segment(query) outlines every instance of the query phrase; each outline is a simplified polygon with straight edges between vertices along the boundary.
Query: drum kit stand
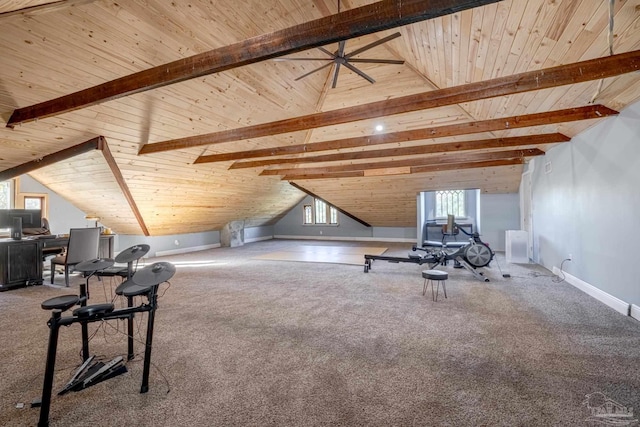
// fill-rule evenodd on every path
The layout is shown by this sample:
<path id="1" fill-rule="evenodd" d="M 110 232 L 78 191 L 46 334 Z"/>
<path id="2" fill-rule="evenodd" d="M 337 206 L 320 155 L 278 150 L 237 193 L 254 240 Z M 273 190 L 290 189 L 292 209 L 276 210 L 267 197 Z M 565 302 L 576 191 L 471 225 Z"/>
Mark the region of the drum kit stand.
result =
<path id="1" fill-rule="evenodd" d="M 75 269 L 85 274 L 86 283 L 80 285 L 80 295 L 63 295 L 44 301 L 41 305 L 43 309 L 52 310 L 52 315 L 47 323 L 50 330 L 44 380 L 40 405 L 39 427 L 48 426 L 58 340 L 60 327 L 80 323 L 81 327 L 83 363 L 59 394 L 82 389 L 126 371 L 122 357 L 118 357 L 106 363 L 98 362 L 90 365 L 93 358 L 89 354 L 88 323 L 117 319 L 128 319 L 128 361 L 133 357 L 133 319 L 135 314 L 148 312 L 143 372 L 140 393 L 146 393 L 149 388 L 148 384 L 155 314 L 157 308 L 158 290 L 159 285 L 169 280 L 175 273 L 175 266 L 167 262 L 159 262 L 146 266 L 131 276 L 131 263 L 144 255 L 147 251 L 141 251 L 135 246 L 118 254 L 118 261 L 129 264 L 128 279 L 124 280 L 116 289 L 115 294 L 127 297 L 127 307 L 115 309 L 113 303 L 87 304 L 89 297 L 89 279 L 97 273 L 114 265 L 114 259 L 96 259 L 79 263 Z M 147 300 L 134 308 L 132 299 L 136 296 L 145 296 Z M 72 315 L 63 317 L 62 313 L 76 305 L 81 306 L 73 310 Z"/>

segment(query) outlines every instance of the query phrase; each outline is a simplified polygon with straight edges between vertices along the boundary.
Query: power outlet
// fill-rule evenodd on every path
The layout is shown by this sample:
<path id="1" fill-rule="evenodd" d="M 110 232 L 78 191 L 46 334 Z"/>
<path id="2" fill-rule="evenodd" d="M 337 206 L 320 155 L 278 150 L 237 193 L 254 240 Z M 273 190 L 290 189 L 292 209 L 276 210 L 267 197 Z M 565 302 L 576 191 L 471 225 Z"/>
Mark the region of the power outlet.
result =
<path id="1" fill-rule="evenodd" d="M 571 261 L 572 261 L 572 254 L 568 254 L 568 260 Z"/>

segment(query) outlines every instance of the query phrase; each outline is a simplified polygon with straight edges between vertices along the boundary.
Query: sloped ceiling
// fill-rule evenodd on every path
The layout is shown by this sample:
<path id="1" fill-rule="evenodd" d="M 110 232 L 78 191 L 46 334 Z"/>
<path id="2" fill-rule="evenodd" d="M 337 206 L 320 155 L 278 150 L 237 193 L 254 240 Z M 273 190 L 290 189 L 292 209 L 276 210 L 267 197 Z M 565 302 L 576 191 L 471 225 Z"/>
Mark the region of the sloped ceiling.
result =
<path id="1" fill-rule="evenodd" d="M 201 143 L 187 148 L 142 154 L 143 147 L 178 139 L 206 135 L 263 124 L 396 99 L 597 58 L 609 56 L 609 0 L 506 0 L 346 41 L 346 51 L 352 51 L 399 30 L 402 36 L 366 51 L 359 57 L 404 60 L 404 65 L 358 63 L 357 67 L 377 81 L 373 85 L 342 66 L 336 88 L 331 88 L 333 66 L 296 81 L 297 77 L 323 65 L 325 61 L 263 61 L 192 79 L 0 129 L 0 171 L 7 170 L 103 135 L 115 164 L 97 149 L 32 171 L 30 175 L 119 233 L 157 235 L 215 230 L 232 220 L 245 220 L 248 226 L 272 224 L 304 197 L 304 193 L 289 184 L 289 180 L 373 226 L 414 226 L 417 191 L 453 188 L 479 188 L 486 193 L 517 192 L 524 160 L 541 152 L 521 151 L 528 149 L 546 150 L 556 143 L 526 143 L 507 148 L 484 146 L 462 151 L 462 142 L 555 133 L 572 137 L 606 116 L 605 107 L 618 111 L 640 98 L 640 72 L 628 72 L 604 79 L 442 105 L 426 109 L 347 122 L 215 143 Z M 0 2 L 0 118 L 6 125 L 15 111 L 134 73 L 338 13 L 338 0 L 246 1 L 66 1 L 16 1 Z M 604 105 L 592 119 L 522 127 L 508 125 L 474 133 L 458 131 L 481 121 L 589 106 Z M 614 2 L 612 45 L 615 55 L 640 49 L 640 0 Z M 454 136 L 408 140 L 313 152 L 324 142 L 433 128 L 457 126 Z M 428 146 L 450 142 L 446 153 L 410 154 L 389 152 L 374 159 L 309 160 L 311 156 Z M 286 157 L 288 163 L 245 167 L 237 163 Z M 240 152 L 234 160 L 195 163 L 199 158 Z M 341 12 L 364 6 L 373 1 L 341 0 Z M 278 147 L 306 146 L 301 154 L 275 154 Z M 314 49 L 287 56 L 317 58 L 323 55 Z M 273 153 L 254 157 L 249 150 L 270 149 Z M 335 51 L 338 44 L 329 44 L 325 49 Z M 352 166 L 380 162 L 378 166 Z M 297 169 L 284 173 L 272 169 Z"/>

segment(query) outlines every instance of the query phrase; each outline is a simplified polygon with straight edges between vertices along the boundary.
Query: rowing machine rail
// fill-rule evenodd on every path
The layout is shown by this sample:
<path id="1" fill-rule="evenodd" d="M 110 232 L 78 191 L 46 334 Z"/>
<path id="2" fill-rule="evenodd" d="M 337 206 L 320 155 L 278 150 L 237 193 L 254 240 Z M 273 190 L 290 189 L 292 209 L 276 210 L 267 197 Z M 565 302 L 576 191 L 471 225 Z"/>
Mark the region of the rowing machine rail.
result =
<path id="1" fill-rule="evenodd" d="M 414 263 L 419 265 L 426 264 L 430 264 L 430 269 L 440 264 L 445 265 L 448 260 L 453 260 L 474 275 L 477 279 L 488 282 L 488 278 L 484 276 L 482 272 L 477 271 L 477 269 L 489 265 L 494 256 L 494 252 L 490 249 L 488 245 L 481 241 L 478 234 L 474 233 L 467 244 L 452 252 L 446 252 L 446 245 L 440 249 L 413 247 L 412 252 L 408 257 L 399 257 L 380 255 L 373 255 L 365 254 L 364 271 L 366 274 L 371 269 L 373 260 L 382 260 L 394 263 Z M 417 254 L 417 251 L 425 251 L 423 255 Z"/>

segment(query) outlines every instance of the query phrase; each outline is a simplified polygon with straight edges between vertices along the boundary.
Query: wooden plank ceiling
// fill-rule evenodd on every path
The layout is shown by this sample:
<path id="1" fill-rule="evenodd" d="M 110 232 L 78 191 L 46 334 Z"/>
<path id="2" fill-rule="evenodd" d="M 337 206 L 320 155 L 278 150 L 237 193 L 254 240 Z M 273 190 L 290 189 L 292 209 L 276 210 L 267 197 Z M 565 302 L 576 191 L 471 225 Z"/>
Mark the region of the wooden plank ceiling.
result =
<path id="1" fill-rule="evenodd" d="M 199 55 L 227 50 L 254 37 L 275 41 L 269 34 L 289 34 L 273 48 L 283 53 L 302 25 L 338 14 L 338 0 L 185 1 L 137 0 L 118 2 L 100 0 L 0 1 L 0 116 L 4 126 L 0 130 L 0 171 L 11 169 L 103 135 L 109 151 L 95 150 L 29 172 L 33 177 L 119 233 L 160 235 L 215 230 L 232 220 L 245 220 L 248 226 L 273 224 L 304 197 L 301 186 L 372 226 L 415 226 L 416 192 L 436 189 L 479 188 L 486 193 L 518 192 L 523 163 L 640 99 L 640 9 L 640 0 L 618 0 L 613 4 L 612 59 L 609 48 L 610 0 L 528 0 L 428 2 L 435 6 L 489 4 L 361 36 L 347 38 L 343 48 L 346 54 L 399 31 L 401 36 L 360 53 L 355 59 L 404 60 L 404 64 L 352 62 L 375 81 L 374 85 L 342 65 L 333 89 L 334 64 L 296 81 L 298 77 L 328 63 L 319 48 L 288 54 L 306 61 L 263 60 L 122 96 L 98 96 L 98 103 L 77 99 L 76 107 L 23 120 L 17 118 L 33 106 L 138 73 Z M 340 17 L 359 19 L 355 9 L 373 4 L 374 0 L 340 0 Z M 341 27 L 339 18 L 334 31 L 365 34 L 359 26 Z M 337 42 L 323 45 L 331 53 L 340 50 Z M 587 63 L 571 68 L 571 64 L 600 58 L 605 62 Z M 263 52 L 255 45 L 248 54 L 264 56 Z M 330 27 L 317 36 L 329 40 Z M 241 64 L 239 60 L 224 55 L 224 60 Z M 416 98 L 434 100 L 418 105 Z"/>

